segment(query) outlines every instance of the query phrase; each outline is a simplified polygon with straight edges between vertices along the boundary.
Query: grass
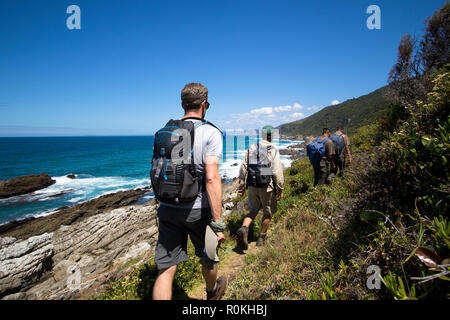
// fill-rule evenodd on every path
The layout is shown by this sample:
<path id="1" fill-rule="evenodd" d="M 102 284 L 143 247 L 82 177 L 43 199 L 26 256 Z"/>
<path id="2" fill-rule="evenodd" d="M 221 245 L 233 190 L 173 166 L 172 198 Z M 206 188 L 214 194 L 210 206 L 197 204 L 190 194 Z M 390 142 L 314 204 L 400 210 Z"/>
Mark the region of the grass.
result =
<path id="1" fill-rule="evenodd" d="M 346 278 L 351 274 L 359 271 L 360 267 L 347 263 L 331 252 L 332 244 L 338 237 L 338 230 L 334 219 L 342 213 L 342 199 L 348 199 L 357 194 L 358 185 L 351 173 L 342 178 L 336 178 L 331 186 L 322 186 L 312 189 L 313 173 L 308 159 L 293 163 L 292 167 L 285 172 L 286 183 L 285 198 L 279 202 L 279 209 L 274 216 L 274 222 L 266 250 L 247 258 L 248 264 L 231 284 L 225 297 L 229 299 L 314 299 L 325 298 L 329 299 L 344 298 L 345 294 L 350 291 L 346 286 Z M 358 296 L 366 295 L 359 290 Z M 357 283 L 356 291 L 362 285 Z"/>
<path id="2" fill-rule="evenodd" d="M 150 300 L 152 296 L 153 285 L 157 276 L 158 272 L 153 258 L 146 263 L 140 266 L 136 267 L 127 275 L 119 279 L 108 285 L 103 294 L 94 298 L 100 300 Z M 201 273 L 201 266 L 198 257 L 196 257 L 194 247 L 190 240 L 188 242 L 188 261 L 178 264 L 176 275 L 174 280 L 173 295 L 175 299 L 188 299 L 186 292 L 203 281 Z M 221 244 L 218 253 L 220 260 L 224 259 L 231 254 L 234 244 L 234 240 L 228 240 Z M 125 263 L 122 270 L 134 264 L 134 260 Z"/>

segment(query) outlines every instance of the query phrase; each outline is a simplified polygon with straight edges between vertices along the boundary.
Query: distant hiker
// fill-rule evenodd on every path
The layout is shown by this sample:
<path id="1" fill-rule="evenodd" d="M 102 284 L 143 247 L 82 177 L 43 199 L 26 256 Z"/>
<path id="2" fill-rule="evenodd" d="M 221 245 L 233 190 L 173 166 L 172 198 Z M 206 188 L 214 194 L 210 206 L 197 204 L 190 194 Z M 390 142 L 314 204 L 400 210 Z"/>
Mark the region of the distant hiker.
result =
<path id="1" fill-rule="evenodd" d="M 227 285 L 227 278 L 222 276 L 217 280 L 217 261 L 208 257 L 205 242 L 206 229 L 208 224 L 216 234 L 219 243 L 225 239 L 223 232 L 226 226 L 221 217 L 222 203 L 222 186 L 219 171 L 219 162 L 222 152 L 222 132 L 212 124 L 204 119 L 206 111 L 209 107 L 207 88 L 198 83 L 188 83 L 181 92 L 182 106 L 185 114 L 181 120 L 171 120 L 155 134 L 155 138 L 151 174 L 152 187 L 156 198 L 161 202 L 157 212 L 159 224 L 159 234 L 155 252 L 155 262 L 159 272 L 153 288 L 153 299 L 162 300 L 172 299 L 172 286 L 177 264 L 187 260 L 187 242 L 189 236 L 195 248 L 195 253 L 200 259 L 202 266 L 202 273 L 206 283 L 207 300 L 218 300 L 224 295 Z"/>
<path id="2" fill-rule="evenodd" d="M 353 161 L 352 160 L 350 149 L 350 143 L 349 139 L 347 135 L 343 133 L 343 126 L 338 126 L 336 132 L 331 136 L 334 146 L 335 151 L 334 160 L 336 167 L 334 171 L 333 169 L 333 174 L 341 176 L 343 173 L 346 166 L 347 160 L 349 164 Z"/>
<path id="3" fill-rule="evenodd" d="M 328 128 L 323 128 L 322 136 L 311 142 L 307 147 L 307 154 L 309 158 L 314 170 L 314 186 L 318 185 L 322 185 L 326 183 L 330 183 L 334 176 L 334 174 L 328 174 L 328 163 L 332 164 L 331 165 L 331 170 L 334 171 L 336 167 L 334 161 L 333 156 L 335 152 L 333 143 L 330 138 L 331 134 Z"/>
<path id="4" fill-rule="evenodd" d="M 243 162 L 240 168 L 239 179 L 239 194 L 243 196 L 246 186 L 248 187 L 248 203 L 249 213 L 245 217 L 242 226 L 237 230 L 238 242 L 238 246 L 243 250 L 248 250 L 248 235 L 249 227 L 262 207 L 263 212 L 261 232 L 256 244 L 258 247 L 266 243 L 267 233 L 272 214 L 277 210 L 277 200 L 282 199 L 284 182 L 283 169 L 278 150 L 271 144 L 274 128 L 270 126 L 266 126 L 262 129 L 263 133 L 263 140 L 259 143 L 251 145 L 247 151 Z"/>

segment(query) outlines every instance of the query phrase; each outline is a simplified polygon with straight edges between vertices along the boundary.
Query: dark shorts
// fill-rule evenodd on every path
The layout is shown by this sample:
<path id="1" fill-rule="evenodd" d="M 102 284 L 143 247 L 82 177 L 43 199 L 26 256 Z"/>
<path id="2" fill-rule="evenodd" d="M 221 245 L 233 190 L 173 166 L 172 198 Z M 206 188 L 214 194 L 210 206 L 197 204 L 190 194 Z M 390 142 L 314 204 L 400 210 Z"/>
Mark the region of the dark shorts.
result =
<path id="1" fill-rule="evenodd" d="M 205 246 L 205 238 L 206 228 L 212 218 L 211 212 L 210 208 L 198 209 L 193 209 L 175 208 L 163 205 L 158 208 L 159 235 L 155 250 L 155 262 L 158 269 L 165 269 L 178 264 L 187 260 L 187 243 L 189 235 L 195 249 L 195 253 L 200 259 L 200 263 L 209 269 L 213 269 L 215 262 L 207 257 L 204 250 Z"/>

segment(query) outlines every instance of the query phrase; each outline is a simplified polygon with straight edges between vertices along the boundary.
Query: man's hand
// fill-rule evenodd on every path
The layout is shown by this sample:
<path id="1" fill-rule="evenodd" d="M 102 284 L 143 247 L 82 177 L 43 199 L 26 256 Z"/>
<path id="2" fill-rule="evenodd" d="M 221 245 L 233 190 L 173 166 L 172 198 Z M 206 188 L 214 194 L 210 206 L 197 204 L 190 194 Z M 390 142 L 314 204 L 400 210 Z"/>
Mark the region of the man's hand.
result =
<path id="1" fill-rule="evenodd" d="M 224 233 L 222 232 L 218 232 L 216 233 L 218 241 L 219 244 L 225 240 L 226 239 Z"/>
<path id="2" fill-rule="evenodd" d="M 242 196 L 245 194 L 245 184 L 242 184 L 238 186 L 238 193 L 241 197 Z"/>
<path id="3" fill-rule="evenodd" d="M 350 154 L 348 157 L 348 161 L 350 165 L 352 162 L 352 158 Z"/>
<path id="4" fill-rule="evenodd" d="M 281 191 L 283 190 L 279 191 L 278 196 L 278 200 L 282 200 L 283 198 L 283 191 Z"/>

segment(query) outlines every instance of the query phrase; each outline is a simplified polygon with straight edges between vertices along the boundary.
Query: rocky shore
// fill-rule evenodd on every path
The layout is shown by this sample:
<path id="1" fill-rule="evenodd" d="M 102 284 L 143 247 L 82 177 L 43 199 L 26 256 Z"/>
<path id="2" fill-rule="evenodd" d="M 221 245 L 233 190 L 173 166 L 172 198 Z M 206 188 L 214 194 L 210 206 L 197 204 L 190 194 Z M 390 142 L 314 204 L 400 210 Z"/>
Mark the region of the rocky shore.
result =
<path id="1" fill-rule="evenodd" d="M 283 149 L 279 150 L 281 156 L 282 155 L 289 155 L 291 160 L 293 160 L 293 161 L 301 159 L 304 155 L 305 150 L 306 146 L 302 143 L 303 144 L 297 144 L 290 146 L 289 146 L 285 149 Z"/>
<path id="2" fill-rule="evenodd" d="M 124 275 L 127 271 L 124 267 L 128 261 L 134 261 L 138 264 L 148 260 L 152 254 L 157 237 L 156 212 L 156 204 L 141 207 L 131 206 L 121 208 L 82 219 L 70 225 L 62 225 L 53 232 L 48 232 L 25 239 L 19 239 L 12 237 L 0 237 L 0 296 L 4 299 L 73 299 L 92 296 L 106 284 Z"/>
<path id="3" fill-rule="evenodd" d="M 290 160 L 295 161 L 299 160 L 306 156 L 306 146 L 315 138 L 309 136 L 305 137 L 301 135 L 296 135 L 298 136 L 283 136 L 283 139 L 294 141 L 302 140 L 304 142 L 291 145 L 284 149 L 279 149 L 280 155 L 286 155 L 290 156 Z"/>
<path id="4" fill-rule="evenodd" d="M 85 218 L 114 209 L 130 205 L 137 202 L 146 192 L 150 191 L 150 188 L 139 189 L 117 192 L 112 194 L 108 194 L 95 199 L 90 200 L 71 207 L 63 207 L 55 213 L 47 216 L 37 218 L 33 217 L 21 220 L 17 220 L 0 226 L 0 237 L 14 237 L 20 239 L 24 239 L 47 232 L 52 232 L 62 225 L 69 225 L 76 222 L 81 219 Z"/>
<path id="5" fill-rule="evenodd" d="M 125 191 L 103 196 L 69 208 L 64 208 L 53 215 L 13 222 L 0 227 L 0 299 L 86 299 L 99 295 L 109 283 L 126 275 L 135 267 L 148 261 L 153 254 L 157 238 L 156 210 L 158 205 L 154 199 L 142 205 L 135 205 L 136 201 L 148 190 L 142 189 Z M 237 181 L 234 180 L 223 185 L 223 212 L 226 216 L 234 207 L 233 200 L 237 195 Z"/>

